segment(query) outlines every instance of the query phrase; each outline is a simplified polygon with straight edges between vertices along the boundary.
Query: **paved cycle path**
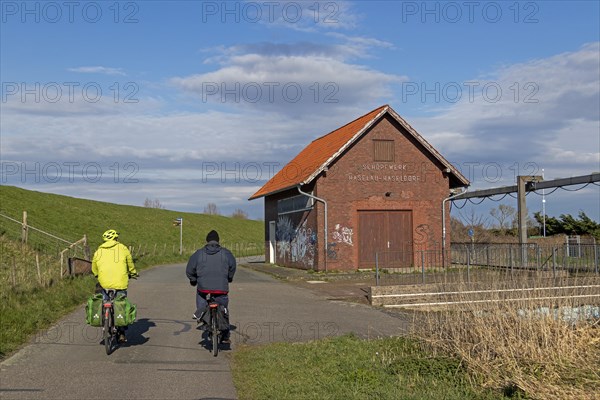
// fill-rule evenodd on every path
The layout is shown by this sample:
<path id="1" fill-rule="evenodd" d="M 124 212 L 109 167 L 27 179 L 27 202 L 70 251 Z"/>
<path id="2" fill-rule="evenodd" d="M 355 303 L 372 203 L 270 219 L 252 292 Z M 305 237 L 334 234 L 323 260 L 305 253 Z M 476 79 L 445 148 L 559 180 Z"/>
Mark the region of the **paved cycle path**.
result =
<path id="1" fill-rule="evenodd" d="M 138 307 L 138 321 L 128 329 L 129 342 L 108 357 L 101 342 L 101 329 L 85 325 L 83 307 L 67 316 L 51 329 L 36 336 L 31 344 L 0 364 L 0 399 L 93 399 L 97 398 L 128 399 L 237 399 L 229 363 L 232 350 L 223 350 L 216 359 L 201 343 L 201 332 L 195 329 L 195 322 L 190 319 L 194 308 L 194 290 L 185 279 L 184 264 L 159 267 L 143 272 L 140 279 L 131 283 L 128 295 Z M 364 337 L 396 335 L 406 328 L 406 322 L 393 316 L 364 305 L 330 301 L 311 292 L 277 280 L 267 275 L 240 267 L 231 288 L 232 349 L 243 343 L 254 344 L 276 341 L 300 341 L 316 339 L 352 332 Z"/>

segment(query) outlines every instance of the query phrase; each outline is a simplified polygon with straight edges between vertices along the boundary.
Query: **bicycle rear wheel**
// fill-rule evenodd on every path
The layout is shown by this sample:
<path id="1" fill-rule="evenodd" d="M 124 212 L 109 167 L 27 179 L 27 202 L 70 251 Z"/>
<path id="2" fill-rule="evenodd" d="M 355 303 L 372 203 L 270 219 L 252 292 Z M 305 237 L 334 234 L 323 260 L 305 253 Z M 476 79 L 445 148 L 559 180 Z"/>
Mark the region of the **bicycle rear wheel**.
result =
<path id="1" fill-rule="evenodd" d="M 213 356 L 217 356 L 218 354 L 219 332 L 217 324 L 217 308 L 211 308 L 211 321 L 212 343 L 212 348 Z"/>
<path id="2" fill-rule="evenodd" d="M 109 310 L 104 310 L 104 322 L 103 331 L 106 354 L 110 355 L 113 349 L 114 342 L 115 340 L 115 336 L 113 332 L 113 327 L 112 312 Z"/>

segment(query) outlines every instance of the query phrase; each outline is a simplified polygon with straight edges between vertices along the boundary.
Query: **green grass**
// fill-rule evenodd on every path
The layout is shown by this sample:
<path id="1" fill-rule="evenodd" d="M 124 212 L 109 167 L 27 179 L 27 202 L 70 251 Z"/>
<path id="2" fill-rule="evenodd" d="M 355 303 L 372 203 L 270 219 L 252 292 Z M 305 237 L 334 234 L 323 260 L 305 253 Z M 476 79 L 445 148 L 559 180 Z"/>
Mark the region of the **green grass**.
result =
<path id="1" fill-rule="evenodd" d="M 102 242 L 101 234 L 108 229 L 114 229 L 120 232 L 120 240 L 125 244 L 135 246 L 142 244 L 150 248 L 155 245 L 179 248 L 180 228 L 173 226 L 173 219 L 183 217 L 183 246 L 191 252 L 193 247 L 203 245 L 207 233 L 212 229 L 217 230 L 223 243 L 234 249 L 236 244 L 245 243 L 261 244 L 257 249 L 262 253 L 264 246 L 264 225 L 263 221 L 233 219 L 228 217 L 114 204 L 32 191 L 9 186 L 0 186 L 0 213 L 21 221 L 23 210 L 27 211 L 29 224 L 59 237 L 74 241 L 82 238 L 84 234 L 88 235 L 90 246 L 94 249 Z M 0 217 L 0 232 L 17 233 L 20 239 L 20 225 Z M 40 235 L 30 230 L 30 236 Z"/>
<path id="2" fill-rule="evenodd" d="M 416 341 L 405 338 L 391 338 L 372 340 L 362 340 L 350 335 L 305 343 L 278 343 L 261 346 L 248 346 L 238 349 L 233 355 L 233 376 L 240 400 L 285 399 L 392 399 L 396 400 L 437 399 L 455 400 L 476 399 L 486 400 L 507 398 L 502 394 L 481 389 L 474 384 L 456 359 L 433 355 L 423 350 Z"/>
<path id="3" fill-rule="evenodd" d="M 91 255 L 102 241 L 101 234 L 109 228 L 119 230 L 121 243 L 133 247 L 134 261 L 138 270 L 154 265 L 185 262 L 196 249 L 204 244 L 207 232 L 214 228 L 219 232 L 222 244 L 229 248 L 238 256 L 261 254 L 264 250 L 264 222 L 208 215 L 114 204 L 26 190 L 9 186 L 0 186 L 0 213 L 21 221 L 23 210 L 27 211 L 29 225 L 70 241 L 81 239 L 84 234 L 88 236 Z M 6 357 L 41 329 L 47 328 L 61 317 L 83 303 L 93 291 L 95 280 L 91 277 L 60 280 L 59 252 L 67 245 L 30 229 L 28 245 L 23 247 L 19 241 L 21 237 L 21 225 L 0 216 L 0 358 Z M 179 256 L 179 227 L 173 226 L 173 219 L 183 217 L 183 237 L 184 253 Z M 39 280 L 35 258 L 37 252 L 40 263 L 41 285 Z"/>
<path id="4" fill-rule="evenodd" d="M 70 279 L 66 279 L 48 288 L 38 288 L 27 291 L 21 291 L 3 290 L 0 299 L 0 359 L 5 357 L 17 349 L 28 340 L 31 335 L 50 326 L 64 315 L 80 306 L 93 291 L 95 286 L 95 278 L 88 276 Z"/>

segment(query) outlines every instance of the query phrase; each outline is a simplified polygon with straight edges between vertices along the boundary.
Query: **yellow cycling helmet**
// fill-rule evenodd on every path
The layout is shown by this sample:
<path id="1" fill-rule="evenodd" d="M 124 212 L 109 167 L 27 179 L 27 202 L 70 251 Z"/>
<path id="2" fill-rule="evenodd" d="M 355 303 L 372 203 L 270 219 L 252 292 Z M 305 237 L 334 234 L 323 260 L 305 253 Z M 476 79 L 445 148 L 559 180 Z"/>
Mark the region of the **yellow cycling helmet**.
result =
<path id="1" fill-rule="evenodd" d="M 112 229 L 110 229 L 103 233 L 102 238 L 103 236 L 104 241 L 112 240 L 116 240 L 117 239 L 119 235 L 117 231 Z"/>

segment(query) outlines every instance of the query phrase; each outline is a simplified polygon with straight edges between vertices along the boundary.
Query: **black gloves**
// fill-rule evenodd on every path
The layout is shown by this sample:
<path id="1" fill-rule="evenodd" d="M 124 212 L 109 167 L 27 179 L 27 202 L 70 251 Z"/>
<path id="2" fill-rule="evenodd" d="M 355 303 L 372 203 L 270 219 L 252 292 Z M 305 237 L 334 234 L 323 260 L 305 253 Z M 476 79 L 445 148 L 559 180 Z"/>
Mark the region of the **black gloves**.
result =
<path id="1" fill-rule="evenodd" d="M 190 280 L 189 282 L 191 286 L 195 286 L 197 285 L 197 281 L 194 281 Z"/>
<path id="2" fill-rule="evenodd" d="M 231 283 L 233 280 L 233 278 L 228 278 L 228 282 Z"/>

